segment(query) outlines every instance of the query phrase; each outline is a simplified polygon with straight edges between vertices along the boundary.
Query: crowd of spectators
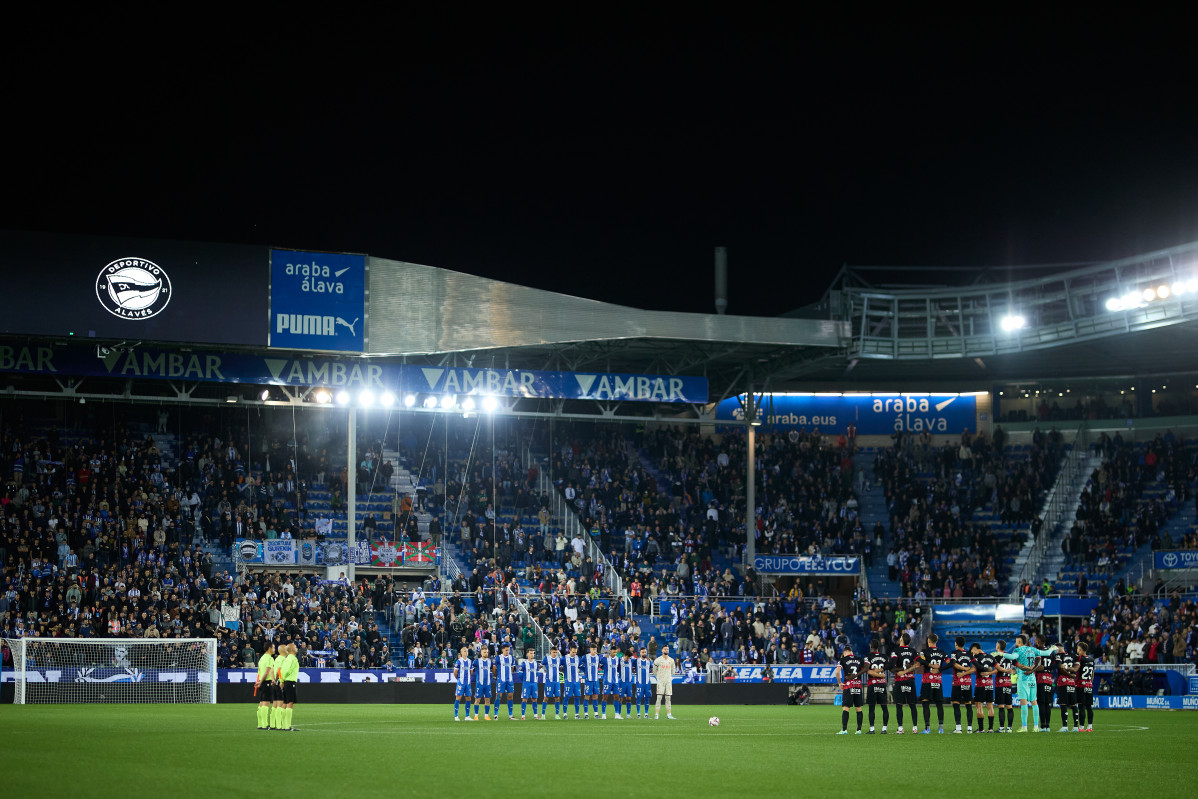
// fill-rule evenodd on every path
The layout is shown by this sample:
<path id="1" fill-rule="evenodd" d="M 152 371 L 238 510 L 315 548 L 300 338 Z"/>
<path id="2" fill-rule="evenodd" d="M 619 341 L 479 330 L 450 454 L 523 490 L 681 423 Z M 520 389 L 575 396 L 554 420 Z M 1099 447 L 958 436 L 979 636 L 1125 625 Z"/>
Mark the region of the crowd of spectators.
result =
<path id="1" fill-rule="evenodd" d="M 1024 457 L 1014 459 L 1006 447 L 1006 437 L 1000 425 L 992 437 L 965 431 L 958 440 L 935 446 L 927 432 L 919 436 L 896 434 L 893 447 L 879 451 L 873 468 L 884 493 L 890 518 L 890 550 L 887 555 L 890 578 L 901 583 L 903 596 L 917 599 L 1000 595 L 1006 591 L 1006 555 L 1023 542 L 1030 530 L 1038 528 L 1035 508 L 1055 477 L 1063 451 L 1061 436 L 1055 429 L 1046 434 L 1036 431 Z M 977 520 L 978 511 L 988 510 L 1010 534 L 995 537 L 991 525 Z"/>
<path id="2" fill-rule="evenodd" d="M 329 651 L 330 661 L 365 667 L 388 664 L 391 656 L 358 587 L 306 577 L 217 571 L 203 544 L 226 546 L 237 536 L 270 538 L 298 534 L 307 479 L 329 468 L 327 450 L 308 458 L 305 440 L 297 448 L 266 436 L 251 462 L 246 443 L 232 443 L 234 436 L 190 435 L 163 453 L 154 437 L 132 423 L 113 423 L 101 433 L 63 436 L 55 425 L 41 430 L 10 413 L 0 437 L 0 472 L 6 479 L 0 507 L 0 632 L 10 637 L 217 637 L 219 666 L 243 665 L 268 640 L 281 636 L 300 645 L 302 652 Z"/>
<path id="3" fill-rule="evenodd" d="M 1114 589 L 1099 595 L 1099 603 L 1090 616 L 1066 628 L 1064 644 L 1071 647 L 1081 640 L 1090 644 L 1098 664 L 1115 666 L 1134 665 L 1162 665 L 1198 663 L 1198 606 L 1193 599 L 1184 598 L 1176 592 L 1162 600 L 1144 594 L 1122 593 Z"/>
<path id="4" fill-rule="evenodd" d="M 745 537 L 744 481 L 747 439 L 736 431 L 717 436 L 664 427 L 648 431 L 591 427 L 575 430 L 553 451 L 553 471 L 559 488 L 628 583 L 637 582 L 641 598 L 653 591 L 674 595 L 740 595 L 756 593 L 754 575 L 714 567 L 720 553 L 738 563 Z M 815 432 L 792 431 L 778 434 L 761 433 L 757 438 L 756 461 L 758 470 L 754 521 L 757 552 L 765 554 L 858 554 L 872 558 L 872 543 L 861 523 L 853 484 L 852 435 L 832 439 Z"/>
<path id="5" fill-rule="evenodd" d="M 1093 473 L 1082 493 L 1076 521 L 1062 543 L 1068 569 L 1083 569 L 1086 573 L 1109 575 L 1127 559 L 1128 553 L 1145 543 L 1162 544 L 1161 529 L 1168 517 L 1191 498 L 1195 476 L 1195 458 L 1184 442 L 1169 432 L 1156 436 L 1145 448 L 1127 445 L 1118 434 L 1113 438 L 1103 434 L 1095 446 L 1104 456 L 1104 461 Z M 1152 486 L 1164 486 L 1164 493 L 1145 496 L 1145 488 Z"/>
<path id="6" fill-rule="evenodd" d="M 762 599 L 752 603 L 721 602 L 707 598 L 697 598 L 678 601 L 671 606 L 671 619 L 679 653 L 689 656 L 702 670 L 715 658 L 722 662 L 763 665 L 831 663 L 836 658 L 838 640 L 842 640 L 843 630 L 834 602 L 830 597 L 805 598 L 796 590 L 790 597 Z"/>

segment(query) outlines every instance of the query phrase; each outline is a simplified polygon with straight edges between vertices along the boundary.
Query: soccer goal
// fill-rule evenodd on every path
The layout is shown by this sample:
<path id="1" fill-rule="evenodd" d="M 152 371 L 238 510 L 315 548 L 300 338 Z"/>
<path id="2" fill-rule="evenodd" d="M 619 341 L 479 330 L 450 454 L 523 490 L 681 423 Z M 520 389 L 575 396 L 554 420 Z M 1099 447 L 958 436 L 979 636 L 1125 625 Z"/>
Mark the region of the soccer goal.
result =
<path id="1" fill-rule="evenodd" d="M 51 703 L 216 703 L 216 639 L 50 638 L 6 639 L 2 640 L 13 654 L 14 704 Z"/>

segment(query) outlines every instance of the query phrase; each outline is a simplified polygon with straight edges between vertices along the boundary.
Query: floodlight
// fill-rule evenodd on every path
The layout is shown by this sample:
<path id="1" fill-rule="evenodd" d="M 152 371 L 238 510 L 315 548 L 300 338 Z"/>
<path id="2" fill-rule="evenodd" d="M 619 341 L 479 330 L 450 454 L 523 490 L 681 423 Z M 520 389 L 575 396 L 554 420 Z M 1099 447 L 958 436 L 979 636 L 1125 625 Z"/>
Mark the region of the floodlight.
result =
<path id="1" fill-rule="evenodd" d="M 416 398 L 414 394 L 409 394 L 404 397 L 404 405 L 410 408 L 414 406 L 416 402 Z"/>
<path id="2" fill-rule="evenodd" d="M 1002 318 L 1000 324 L 1002 329 L 1007 332 L 1013 332 L 1021 329 L 1026 326 L 1026 318 L 1020 315 L 1014 314 L 1009 314 Z"/>
<path id="3" fill-rule="evenodd" d="M 314 395 L 314 398 L 317 403 L 326 404 L 331 401 L 331 395 L 327 390 L 322 388 L 316 391 Z"/>
<path id="4" fill-rule="evenodd" d="M 423 404 L 426 409 L 434 409 L 437 405 L 437 401 L 436 397 L 430 395 L 425 399 Z"/>
<path id="5" fill-rule="evenodd" d="M 383 407 L 390 407 L 394 405 L 396 400 L 395 394 L 389 391 L 384 391 L 379 399 L 380 403 Z"/>
<path id="6" fill-rule="evenodd" d="M 442 408 L 447 410 L 451 408 L 455 405 L 456 399 L 454 395 L 447 394 L 442 396 L 440 403 Z"/>
<path id="7" fill-rule="evenodd" d="M 360 406 L 365 407 L 369 407 L 373 405 L 375 400 L 375 397 L 372 391 L 368 390 L 363 390 L 359 395 L 358 401 Z"/>
<path id="8" fill-rule="evenodd" d="M 1120 298 L 1109 298 L 1106 303 L 1106 308 L 1110 311 L 1115 312 L 1123 310 L 1124 308 L 1123 300 Z"/>
<path id="9" fill-rule="evenodd" d="M 1150 302 L 1156 298 L 1156 292 L 1151 288 L 1146 288 L 1141 292 L 1144 302 Z"/>
<path id="10" fill-rule="evenodd" d="M 270 395 L 269 389 L 263 389 L 259 395 L 260 400 L 264 402 L 268 400 Z"/>
<path id="11" fill-rule="evenodd" d="M 488 395 L 489 396 L 484 397 L 482 405 L 484 410 L 489 413 L 492 413 L 497 410 L 499 404 L 496 397 Z"/>
<path id="12" fill-rule="evenodd" d="M 348 392 L 344 390 L 340 390 L 336 395 L 336 403 L 343 406 L 348 404 L 350 401 L 350 396 Z"/>
<path id="13" fill-rule="evenodd" d="M 1164 299 L 1168 298 L 1170 295 L 1170 287 L 1167 285 L 1161 285 L 1155 290 L 1159 298 Z"/>
<path id="14" fill-rule="evenodd" d="M 467 397 L 462 401 L 461 406 L 462 410 L 468 412 L 473 410 L 475 406 L 475 401 L 471 397 Z"/>

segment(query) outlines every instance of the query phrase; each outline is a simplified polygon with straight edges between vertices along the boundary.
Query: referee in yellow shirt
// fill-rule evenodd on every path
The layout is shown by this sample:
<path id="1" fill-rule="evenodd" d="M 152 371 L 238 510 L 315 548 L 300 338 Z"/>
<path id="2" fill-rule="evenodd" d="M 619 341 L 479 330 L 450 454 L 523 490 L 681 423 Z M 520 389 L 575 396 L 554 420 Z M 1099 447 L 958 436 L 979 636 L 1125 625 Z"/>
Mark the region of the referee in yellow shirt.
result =
<path id="1" fill-rule="evenodd" d="M 275 650 L 273 642 L 268 642 L 265 651 L 259 659 L 257 677 L 255 685 L 255 694 L 259 701 L 257 711 L 257 730 L 268 730 L 271 725 L 272 705 L 275 695 L 274 687 L 275 659 L 274 654 Z"/>
<path id="2" fill-rule="evenodd" d="M 292 716 L 296 699 L 299 670 L 296 645 L 292 643 L 284 646 L 286 653 L 279 671 L 281 680 L 283 708 L 282 713 L 282 722 L 279 728 L 286 731 L 297 731 L 292 725 Z"/>

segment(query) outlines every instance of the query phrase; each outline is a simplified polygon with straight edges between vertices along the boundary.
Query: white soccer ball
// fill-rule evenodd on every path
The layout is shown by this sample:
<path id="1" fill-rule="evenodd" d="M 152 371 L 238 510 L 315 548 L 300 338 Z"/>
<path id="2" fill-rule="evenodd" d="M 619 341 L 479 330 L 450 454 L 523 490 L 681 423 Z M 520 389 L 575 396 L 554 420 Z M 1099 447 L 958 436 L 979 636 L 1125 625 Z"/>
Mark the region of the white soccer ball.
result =
<path id="1" fill-rule="evenodd" d="M 713 727 L 717 727 L 720 725 L 720 721 L 719 717 L 711 716 L 708 721 L 709 726 Z"/>

